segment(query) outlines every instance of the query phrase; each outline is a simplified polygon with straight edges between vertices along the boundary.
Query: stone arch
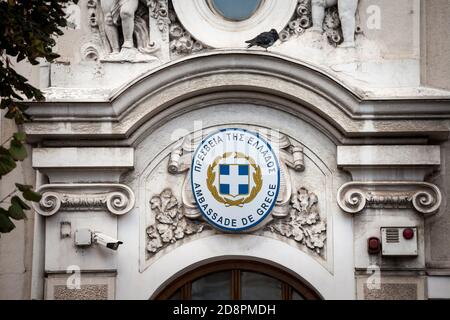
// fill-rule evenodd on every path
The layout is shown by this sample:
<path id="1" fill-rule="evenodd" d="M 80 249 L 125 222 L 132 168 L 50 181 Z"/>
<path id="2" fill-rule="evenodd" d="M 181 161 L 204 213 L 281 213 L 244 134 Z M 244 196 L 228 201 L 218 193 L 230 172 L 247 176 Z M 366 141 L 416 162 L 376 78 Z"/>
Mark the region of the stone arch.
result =
<path id="1" fill-rule="evenodd" d="M 339 287 L 338 282 L 343 281 L 354 281 L 347 278 L 346 274 L 339 270 L 332 274 L 310 256 L 291 247 L 283 242 L 252 235 L 248 235 L 240 237 L 231 237 L 227 235 L 216 235 L 205 239 L 190 242 L 166 254 L 153 264 L 152 268 L 143 273 L 139 277 L 133 278 L 123 274 L 118 274 L 117 293 L 117 299 L 148 299 L 158 293 L 164 287 L 183 273 L 210 262 L 231 259 L 244 259 L 264 262 L 283 269 L 306 283 L 325 299 L 351 299 L 355 297 L 352 286 Z M 140 282 L 138 286 L 134 281 Z M 251 251 L 246 248 L 252 247 Z M 195 256 L 191 252 L 196 252 Z"/>

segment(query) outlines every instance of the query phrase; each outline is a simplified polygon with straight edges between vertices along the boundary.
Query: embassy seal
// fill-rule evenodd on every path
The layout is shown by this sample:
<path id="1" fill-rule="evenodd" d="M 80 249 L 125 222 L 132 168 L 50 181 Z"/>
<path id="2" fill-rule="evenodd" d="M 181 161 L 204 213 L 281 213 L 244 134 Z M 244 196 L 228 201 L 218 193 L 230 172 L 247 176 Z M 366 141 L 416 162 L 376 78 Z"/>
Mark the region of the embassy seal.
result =
<path id="1" fill-rule="evenodd" d="M 230 128 L 218 131 L 208 136 L 198 147 L 193 157 L 191 171 L 191 179 L 193 194 L 199 208 L 206 220 L 217 228 L 226 231 L 242 231 L 250 229 L 262 222 L 272 210 L 278 197 L 280 181 L 280 171 L 278 159 L 270 144 L 266 141 L 259 134 L 241 129 Z"/>

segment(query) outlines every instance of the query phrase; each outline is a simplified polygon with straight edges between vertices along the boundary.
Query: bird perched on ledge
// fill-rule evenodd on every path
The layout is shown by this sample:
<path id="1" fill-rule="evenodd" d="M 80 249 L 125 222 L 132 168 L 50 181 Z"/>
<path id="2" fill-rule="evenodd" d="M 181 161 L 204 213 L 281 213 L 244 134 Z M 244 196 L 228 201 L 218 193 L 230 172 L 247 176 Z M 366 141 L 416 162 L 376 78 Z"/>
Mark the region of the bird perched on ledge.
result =
<path id="1" fill-rule="evenodd" d="M 254 46 L 258 46 L 266 49 L 270 47 L 279 39 L 279 35 L 277 31 L 274 29 L 272 29 L 268 32 L 264 32 L 260 34 L 253 39 L 244 42 L 248 43 L 248 47 L 246 48 L 250 48 Z"/>

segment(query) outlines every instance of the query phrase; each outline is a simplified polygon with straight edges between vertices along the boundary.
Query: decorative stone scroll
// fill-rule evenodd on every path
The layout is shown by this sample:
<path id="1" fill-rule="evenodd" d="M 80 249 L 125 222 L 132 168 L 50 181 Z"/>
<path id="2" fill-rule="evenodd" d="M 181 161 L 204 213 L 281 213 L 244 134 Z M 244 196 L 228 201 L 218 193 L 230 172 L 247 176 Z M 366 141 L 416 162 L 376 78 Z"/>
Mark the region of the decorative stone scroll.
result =
<path id="1" fill-rule="evenodd" d="M 326 221 L 320 217 L 317 205 L 318 203 L 318 196 L 304 188 L 300 188 L 297 193 L 292 195 L 290 204 L 291 206 L 289 216 L 281 219 L 276 219 L 266 225 L 265 230 L 277 233 L 287 238 L 291 238 L 319 254 L 323 253 L 326 237 Z"/>
<path id="2" fill-rule="evenodd" d="M 32 203 L 36 212 L 43 216 L 51 216 L 61 210 L 70 211 L 104 210 L 116 215 L 123 215 L 127 213 L 134 207 L 135 199 L 133 191 L 127 186 L 120 184 L 50 184 L 41 186 L 38 190 L 42 195 L 42 200 L 38 203 Z"/>
<path id="3" fill-rule="evenodd" d="M 437 186 L 429 183 L 423 182 L 395 181 L 375 181 L 373 182 L 350 182 L 345 184 L 339 189 L 337 197 L 339 206 L 346 212 L 355 214 L 360 212 L 367 208 L 386 208 L 403 209 L 412 208 L 423 214 L 430 214 L 434 213 L 439 209 L 442 199 L 441 193 Z"/>

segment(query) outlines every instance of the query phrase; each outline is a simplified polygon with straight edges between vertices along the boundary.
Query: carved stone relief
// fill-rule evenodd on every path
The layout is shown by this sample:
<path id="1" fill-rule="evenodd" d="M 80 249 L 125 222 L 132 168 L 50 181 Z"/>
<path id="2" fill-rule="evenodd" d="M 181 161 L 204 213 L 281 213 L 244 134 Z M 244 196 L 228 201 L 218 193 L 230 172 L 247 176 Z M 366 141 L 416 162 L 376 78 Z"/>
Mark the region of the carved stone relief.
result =
<path id="1" fill-rule="evenodd" d="M 150 39 L 149 13 L 148 1 L 138 0 L 90 0 L 87 2 L 91 34 L 91 38 L 89 42 L 82 47 L 83 56 L 87 60 L 117 61 L 138 62 L 144 62 L 157 60 L 153 54 L 158 48 L 157 44 Z"/>
<path id="2" fill-rule="evenodd" d="M 352 182 L 345 184 L 339 189 L 337 198 L 339 206 L 346 212 L 354 214 L 362 211 L 366 208 L 374 208 L 376 209 L 383 208 L 404 209 L 411 208 L 422 214 L 431 214 L 436 212 L 439 208 L 442 201 L 442 197 L 439 188 L 432 184 L 423 182 L 395 181 L 375 181 L 373 182 Z"/>
<path id="3" fill-rule="evenodd" d="M 295 240 L 297 242 L 305 246 L 319 254 L 323 253 L 323 249 L 325 245 L 326 237 L 326 221 L 320 217 L 317 206 L 318 200 L 317 195 L 304 188 L 300 188 L 296 194 L 293 194 L 290 203 L 290 211 L 288 217 L 281 219 L 275 219 L 266 226 L 265 229 L 270 231 Z"/>
<path id="4" fill-rule="evenodd" d="M 207 223 L 191 220 L 185 217 L 178 201 L 173 194 L 171 189 L 165 189 L 161 194 L 153 196 L 151 200 L 151 208 L 155 215 L 155 223 L 149 226 L 146 231 L 148 236 L 147 251 L 151 254 L 155 254 L 160 250 L 188 236 L 201 232 L 205 229 L 212 229 Z"/>
<path id="5" fill-rule="evenodd" d="M 280 179 L 280 190 L 276 205 L 267 219 L 250 232 L 262 235 L 278 235 L 278 239 L 284 238 L 291 239 L 320 256 L 324 257 L 326 242 L 326 219 L 320 216 L 318 205 L 319 199 L 317 195 L 304 187 L 298 189 L 294 186 L 292 172 L 300 173 L 305 170 L 304 156 L 302 147 L 294 143 L 286 136 L 282 134 L 268 134 L 262 131 L 258 131 L 275 149 L 279 150 L 279 158 L 281 172 Z M 180 192 L 174 191 L 173 186 L 169 185 L 159 194 L 152 194 L 149 202 L 151 213 L 151 218 L 146 226 L 146 256 L 149 258 L 160 251 L 190 236 L 201 233 L 206 230 L 221 233 L 204 220 L 193 197 L 189 174 L 193 153 L 196 147 L 204 136 L 194 134 L 181 139 L 173 148 L 167 163 L 167 170 L 170 176 L 181 176 Z M 181 195 L 178 200 L 175 194 Z"/>
<path id="6" fill-rule="evenodd" d="M 99 5 L 98 0 L 88 0 L 87 3 L 88 22 L 90 31 L 88 36 L 84 39 L 81 49 L 83 59 L 89 61 L 97 61 L 106 55 L 105 47 L 107 49 L 106 43 L 104 43 L 104 38 L 102 36 L 99 24 L 98 7 Z"/>
<path id="7" fill-rule="evenodd" d="M 133 191 L 127 186 L 119 184 L 51 184 L 41 186 L 38 191 L 42 194 L 42 200 L 38 203 L 32 203 L 35 211 L 44 216 L 50 216 L 55 214 L 61 210 L 70 211 L 90 211 L 103 210 L 115 215 L 122 215 L 127 213 L 134 207 L 135 199 Z"/>
<path id="8" fill-rule="evenodd" d="M 280 32 L 280 40 L 284 42 L 289 40 L 292 36 L 296 36 L 300 35 L 305 32 L 306 29 L 310 28 L 312 24 L 311 17 L 311 0 L 299 0 L 295 13 L 293 17 L 285 29 Z"/>
<path id="9" fill-rule="evenodd" d="M 328 38 L 331 43 L 342 44 L 343 47 L 354 47 L 354 40 L 356 29 L 356 12 L 359 0 L 312 0 L 312 12 L 313 30 L 321 31 L 321 26 L 327 33 Z M 342 35 L 341 39 L 338 35 Z M 335 41 L 339 39 L 339 43 Z"/>
<path id="10" fill-rule="evenodd" d="M 139 62 L 148 62 L 156 60 L 157 51 L 163 50 L 167 47 L 171 54 L 176 56 L 189 54 L 207 48 L 202 43 L 194 39 L 184 28 L 178 20 L 170 0 L 93 0 L 89 0 L 87 4 L 88 10 L 88 21 L 90 28 L 90 34 L 82 47 L 83 58 L 87 60 Z M 158 37 L 153 37 L 158 32 Z"/>
<path id="11" fill-rule="evenodd" d="M 84 60 L 96 60 L 113 62 L 118 61 L 125 62 L 149 62 L 158 60 L 156 56 L 164 61 L 210 48 L 196 39 L 187 31 L 178 18 L 171 0 L 87 0 L 88 13 L 89 35 L 83 40 L 82 51 Z M 334 46 L 340 45 L 349 47 L 354 46 L 354 35 L 357 29 L 356 24 L 356 10 L 359 0 L 336 0 L 332 1 L 318 0 L 299 0 L 293 17 L 280 33 L 280 40 L 284 42 L 295 36 L 301 35 L 308 29 L 321 33 L 325 33 L 330 44 Z"/>
<path id="12" fill-rule="evenodd" d="M 199 41 L 192 37 L 192 36 L 182 25 L 178 19 L 172 4 L 172 0 L 169 0 L 169 37 L 170 42 L 169 46 L 171 54 L 175 56 L 185 55 L 200 51 L 206 49 L 207 47 Z"/>
<path id="13" fill-rule="evenodd" d="M 284 30 L 280 32 L 280 40 L 284 42 L 289 40 L 291 37 L 301 35 L 308 29 L 315 32 L 321 33 L 325 33 L 330 44 L 334 46 L 341 45 L 346 47 L 350 47 L 354 46 L 354 37 L 357 30 L 356 23 L 356 9 L 358 4 L 358 0 L 342 0 L 338 1 L 312 0 L 299 0 L 295 14 Z"/>

